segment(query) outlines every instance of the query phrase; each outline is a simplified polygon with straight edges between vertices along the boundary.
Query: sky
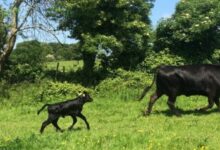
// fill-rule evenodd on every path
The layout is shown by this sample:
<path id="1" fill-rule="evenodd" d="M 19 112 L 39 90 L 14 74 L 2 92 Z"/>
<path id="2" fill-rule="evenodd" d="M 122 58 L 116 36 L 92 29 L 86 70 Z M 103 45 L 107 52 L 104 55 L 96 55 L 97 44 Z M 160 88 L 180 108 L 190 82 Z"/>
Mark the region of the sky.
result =
<path id="1" fill-rule="evenodd" d="M 155 28 L 158 22 L 161 18 L 167 18 L 169 17 L 174 13 L 176 4 L 181 0 L 156 0 L 156 2 L 154 4 L 154 8 L 152 8 L 151 12 L 151 16 L 150 16 L 152 23 L 153 27 Z"/>
<path id="2" fill-rule="evenodd" d="M 150 17 L 151 19 L 153 28 L 156 28 L 157 25 L 159 20 L 163 18 L 167 18 L 171 16 L 174 13 L 176 4 L 181 0 L 156 0 L 154 4 L 154 7 L 152 8 Z M 71 43 L 76 42 L 75 40 L 67 38 L 68 34 L 68 32 L 59 32 L 58 35 L 58 37 L 62 43 Z M 40 41 L 47 42 L 57 42 L 55 38 L 49 35 L 43 34 L 39 39 Z M 24 41 L 22 40 L 25 40 L 18 36 L 17 43 Z M 10 0 L 5 1 L 8 2 L 12 0 Z M 0 0 L 0 5 L 1 3 L 1 1 L 3 0 Z"/>

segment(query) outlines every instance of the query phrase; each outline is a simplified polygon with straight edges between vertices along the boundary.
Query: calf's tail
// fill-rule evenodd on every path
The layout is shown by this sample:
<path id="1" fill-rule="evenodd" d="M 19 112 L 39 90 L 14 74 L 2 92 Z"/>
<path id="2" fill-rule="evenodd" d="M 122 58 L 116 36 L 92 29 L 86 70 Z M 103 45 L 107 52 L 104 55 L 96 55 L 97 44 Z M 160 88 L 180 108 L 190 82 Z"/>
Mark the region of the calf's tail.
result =
<path id="1" fill-rule="evenodd" d="M 139 99 L 138 98 L 139 101 L 143 99 L 143 98 L 149 90 L 150 90 L 154 83 L 156 79 L 157 71 L 157 67 L 156 70 L 154 74 L 153 80 L 150 86 L 146 86 L 143 91 Z"/>
<path id="2" fill-rule="evenodd" d="M 38 110 L 37 114 L 39 115 L 42 110 L 46 107 L 50 105 L 49 104 L 45 104 L 45 106 L 44 104 L 40 110 Z"/>

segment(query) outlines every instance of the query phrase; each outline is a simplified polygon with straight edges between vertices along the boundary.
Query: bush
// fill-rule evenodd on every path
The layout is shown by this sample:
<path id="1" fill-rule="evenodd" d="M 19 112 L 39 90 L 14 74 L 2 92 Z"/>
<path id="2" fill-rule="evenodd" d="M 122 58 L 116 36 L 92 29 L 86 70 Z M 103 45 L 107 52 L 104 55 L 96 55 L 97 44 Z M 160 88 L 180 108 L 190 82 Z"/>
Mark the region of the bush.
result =
<path id="1" fill-rule="evenodd" d="M 151 83 L 152 81 L 152 76 L 148 74 L 141 72 L 138 71 L 134 72 L 126 71 L 122 69 L 117 69 L 112 76 L 104 80 L 96 87 L 96 91 L 101 97 L 114 98 L 119 98 L 123 100 L 132 100 L 130 99 L 136 100 L 142 91 L 144 86 Z"/>
<path id="2" fill-rule="evenodd" d="M 0 97 L 5 98 L 9 98 L 10 97 L 9 92 L 9 86 L 7 82 L 3 80 L 3 81 L 0 82 Z"/>
<path id="3" fill-rule="evenodd" d="M 37 79 L 42 76 L 43 71 L 44 57 L 43 50 L 41 45 L 42 44 L 37 41 L 24 41 L 26 42 L 19 43 L 16 48 L 13 52 L 8 63 L 5 71 L 3 76 L 4 76 L 5 79 L 12 83 L 20 82 L 23 81 L 27 80 L 28 81 L 33 82 Z"/>
<path id="4" fill-rule="evenodd" d="M 43 88 L 41 92 L 40 90 L 36 95 L 36 99 L 40 101 L 46 101 L 50 102 L 51 101 L 55 101 L 59 99 L 75 98 L 79 93 L 81 91 L 89 91 L 87 92 L 92 93 L 92 90 L 84 87 L 79 84 L 75 84 L 64 82 L 63 83 L 59 82 L 47 81 L 47 82 Z"/>
<path id="5" fill-rule="evenodd" d="M 159 52 L 150 51 L 149 50 L 148 55 L 142 63 L 137 66 L 138 70 L 143 71 L 152 72 L 152 70 L 158 66 L 165 64 L 166 65 L 182 65 L 186 63 L 186 60 L 183 58 L 179 56 L 175 55 L 171 53 L 169 53 L 171 52 L 167 49 L 164 50 Z"/>
<path id="6" fill-rule="evenodd" d="M 27 64 L 10 64 L 8 69 L 6 69 L 3 75 L 3 78 L 7 80 L 10 83 L 16 83 L 24 81 L 34 82 L 35 81 L 43 76 L 43 71 L 41 67 L 36 67 L 38 66 L 32 67 L 31 65 Z"/>

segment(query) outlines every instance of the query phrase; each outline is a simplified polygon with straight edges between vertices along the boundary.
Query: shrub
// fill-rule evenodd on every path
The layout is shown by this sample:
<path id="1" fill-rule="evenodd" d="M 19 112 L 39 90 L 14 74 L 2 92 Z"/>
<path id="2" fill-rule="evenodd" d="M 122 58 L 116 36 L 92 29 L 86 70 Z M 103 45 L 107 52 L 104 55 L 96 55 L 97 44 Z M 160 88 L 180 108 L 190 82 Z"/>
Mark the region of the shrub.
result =
<path id="1" fill-rule="evenodd" d="M 159 52 L 150 51 L 149 50 L 148 55 L 143 62 L 139 65 L 137 66 L 138 70 L 150 72 L 152 72 L 152 70 L 158 66 L 163 65 L 161 64 L 172 65 L 182 65 L 186 63 L 186 60 L 183 58 L 179 56 L 175 55 L 171 53 L 169 53 L 171 52 L 167 49 L 164 50 Z"/>
<path id="2" fill-rule="evenodd" d="M 79 84 L 75 84 L 64 82 L 63 83 L 59 82 L 47 81 L 47 82 L 43 88 L 41 92 L 40 90 L 36 95 L 36 98 L 40 101 L 56 101 L 58 99 L 74 98 L 74 97 L 78 96 L 79 92 L 82 91 L 89 91 L 87 92 L 92 93 L 92 90 L 84 87 L 83 86 Z"/>
<path id="3" fill-rule="evenodd" d="M 7 82 L 3 80 L 3 81 L 0 82 L 0 97 L 5 98 L 9 98 L 10 97 L 9 92 L 9 86 Z"/>
<path id="4" fill-rule="evenodd" d="M 5 70 L 4 77 L 11 82 L 20 82 L 26 80 L 33 82 L 36 79 L 41 76 L 42 72 L 43 72 L 44 56 L 43 52 L 44 52 L 41 45 L 42 44 L 37 41 L 24 41 L 26 42 L 19 43 L 16 48 L 13 52 L 7 65 L 7 69 Z"/>
<path id="5" fill-rule="evenodd" d="M 140 92 L 142 92 L 144 86 L 151 83 L 152 77 L 151 75 L 141 72 L 138 71 L 134 72 L 126 71 L 122 69 L 117 69 L 112 76 L 102 81 L 96 88 L 96 92 L 102 97 L 120 98 L 120 99 L 124 100 L 137 99 L 140 94 Z"/>

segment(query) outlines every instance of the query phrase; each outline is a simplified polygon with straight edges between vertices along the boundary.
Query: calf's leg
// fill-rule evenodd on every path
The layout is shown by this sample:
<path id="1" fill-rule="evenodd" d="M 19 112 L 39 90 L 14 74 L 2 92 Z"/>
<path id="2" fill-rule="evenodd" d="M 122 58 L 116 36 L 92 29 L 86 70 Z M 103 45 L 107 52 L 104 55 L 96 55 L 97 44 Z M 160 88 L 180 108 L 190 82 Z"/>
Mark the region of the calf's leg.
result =
<path id="1" fill-rule="evenodd" d="M 43 132 L 46 126 L 50 125 L 48 124 L 55 122 L 53 121 L 57 119 L 57 116 L 53 114 L 49 114 L 48 117 L 48 119 L 43 122 L 40 130 L 40 133 L 44 133 Z"/>
<path id="2" fill-rule="evenodd" d="M 77 119 L 74 115 L 70 116 L 72 117 L 73 121 L 72 125 L 67 129 L 71 130 L 77 121 Z"/>
<path id="3" fill-rule="evenodd" d="M 51 123 L 51 119 L 50 121 L 49 118 L 47 120 L 43 122 L 40 130 L 40 133 L 43 133 L 44 130 L 46 126 L 47 126 Z"/>
<path id="4" fill-rule="evenodd" d="M 150 114 L 152 110 L 152 108 L 157 99 L 161 97 L 162 93 L 161 95 L 160 92 L 156 91 L 158 92 L 155 92 L 152 96 L 151 94 L 150 100 L 148 104 L 148 106 L 144 113 L 144 115 L 150 115 Z"/>
<path id="5" fill-rule="evenodd" d="M 52 121 L 53 126 L 57 129 L 55 130 L 58 131 L 63 132 L 65 130 L 63 130 L 59 127 L 57 123 L 58 123 L 58 120 L 59 118 L 55 119 Z"/>
<path id="6" fill-rule="evenodd" d="M 86 117 L 81 113 L 77 116 L 80 117 L 83 121 L 84 119 L 85 124 L 86 123 L 88 131 L 90 128 L 90 126 L 86 119 Z"/>

